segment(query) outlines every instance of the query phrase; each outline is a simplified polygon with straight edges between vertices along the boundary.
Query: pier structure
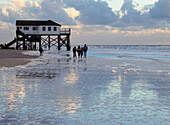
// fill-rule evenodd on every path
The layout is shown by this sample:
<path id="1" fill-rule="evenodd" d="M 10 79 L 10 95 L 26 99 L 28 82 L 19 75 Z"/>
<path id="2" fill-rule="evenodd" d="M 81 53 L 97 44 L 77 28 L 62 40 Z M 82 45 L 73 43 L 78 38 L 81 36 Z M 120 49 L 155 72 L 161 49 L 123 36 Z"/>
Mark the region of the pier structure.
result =
<path id="1" fill-rule="evenodd" d="M 61 28 L 61 25 L 53 21 L 49 20 L 43 20 L 39 21 L 35 20 L 17 20 L 16 23 L 16 38 L 9 43 L 10 45 L 14 43 L 16 43 L 16 49 L 18 49 L 23 48 L 24 50 L 29 49 L 34 49 L 34 50 L 41 47 L 43 48 L 47 48 L 49 50 L 53 47 L 54 47 L 59 50 L 62 48 L 60 47 L 66 47 L 66 51 L 67 49 L 69 51 L 71 47 L 70 46 L 70 41 L 71 29 L 69 28 Z"/>

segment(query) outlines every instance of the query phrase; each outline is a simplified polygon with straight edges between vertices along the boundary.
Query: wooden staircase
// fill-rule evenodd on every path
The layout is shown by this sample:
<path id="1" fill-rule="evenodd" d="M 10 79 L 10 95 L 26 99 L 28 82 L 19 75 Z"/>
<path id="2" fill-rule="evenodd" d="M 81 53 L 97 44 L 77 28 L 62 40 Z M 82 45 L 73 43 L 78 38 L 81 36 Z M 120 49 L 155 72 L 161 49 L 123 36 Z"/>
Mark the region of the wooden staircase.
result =
<path id="1" fill-rule="evenodd" d="M 14 45 L 12 44 L 16 43 L 16 38 L 13 39 L 13 40 L 8 43 L 4 45 L 2 44 L 0 45 L 1 49 L 9 49 L 11 45 Z"/>

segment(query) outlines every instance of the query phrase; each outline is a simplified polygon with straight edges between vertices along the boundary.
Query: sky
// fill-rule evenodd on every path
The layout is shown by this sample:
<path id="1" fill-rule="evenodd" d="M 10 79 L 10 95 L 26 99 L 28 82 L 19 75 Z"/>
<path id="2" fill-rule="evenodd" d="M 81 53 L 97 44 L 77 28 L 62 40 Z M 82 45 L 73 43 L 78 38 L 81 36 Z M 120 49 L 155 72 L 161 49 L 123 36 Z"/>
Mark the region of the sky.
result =
<path id="1" fill-rule="evenodd" d="M 16 20 L 20 19 L 41 20 L 48 20 L 50 19 L 62 25 L 62 28 L 72 28 L 71 39 L 71 44 L 74 45 L 85 44 L 83 43 L 94 45 L 170 45 L 170 0 L 0 0 L 0 43 L 7 43 L 12 40 L 15 36 L 15 24 Z"/>

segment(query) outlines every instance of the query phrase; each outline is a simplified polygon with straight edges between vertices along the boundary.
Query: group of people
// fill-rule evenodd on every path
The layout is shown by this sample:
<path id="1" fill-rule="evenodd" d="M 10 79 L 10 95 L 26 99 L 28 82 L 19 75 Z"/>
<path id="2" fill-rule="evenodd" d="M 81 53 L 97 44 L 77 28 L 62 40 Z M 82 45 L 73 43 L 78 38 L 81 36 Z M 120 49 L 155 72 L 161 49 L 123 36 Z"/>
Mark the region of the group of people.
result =
<path id="1" fill-rule="evenodd" d="M 83 57 L 83 53 L 84 54 L 84 58 L 86 58 L 86 55 L 88 48 L 86 44 L 85 43 L 83 47 L 82 48 L 79 44 L 77 48 L 75 47 L 77 46 L 74 46 L 73 51 L 73 57 L 77 57 L 76 53 L 78 53 L 78 57 Z"/>
<path id="2" fill-rule="evenodd" d="M 77 48 L 75 47 L 77 46 L 74 46 L 73 51 L 73 57 L 77 57 L 77 54 L 75 53 L 78 53 L 78 57 L 83 57 L 84 54 L 84 58 L 86 58 L 86 54 L 88 50 L 88 48 L 86 44 L 85 43 L 83 47 L 82 48 L 79 44 Z M 42 56 L 44 51 L 42 47 L 39 48 L 40 56 Z"/>

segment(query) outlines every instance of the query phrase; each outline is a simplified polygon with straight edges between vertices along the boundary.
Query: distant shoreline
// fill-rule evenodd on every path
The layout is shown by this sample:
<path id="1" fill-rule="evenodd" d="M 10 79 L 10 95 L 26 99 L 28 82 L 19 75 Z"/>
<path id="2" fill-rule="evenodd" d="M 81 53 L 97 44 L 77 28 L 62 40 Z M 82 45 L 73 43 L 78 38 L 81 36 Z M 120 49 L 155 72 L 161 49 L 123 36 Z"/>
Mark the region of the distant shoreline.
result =
<path id="1" fill-rule="evenodd" d="M 40 57 L 39 56 L 35 56 L 23 54 L 24 51 L 22 50 L 18 50 L 4 49 L 0 49 L 0 68 L 5 67 L 12 67 L 20 65 L 24 65 L 32 61 L 30 60 L 36 58 Z"/>

